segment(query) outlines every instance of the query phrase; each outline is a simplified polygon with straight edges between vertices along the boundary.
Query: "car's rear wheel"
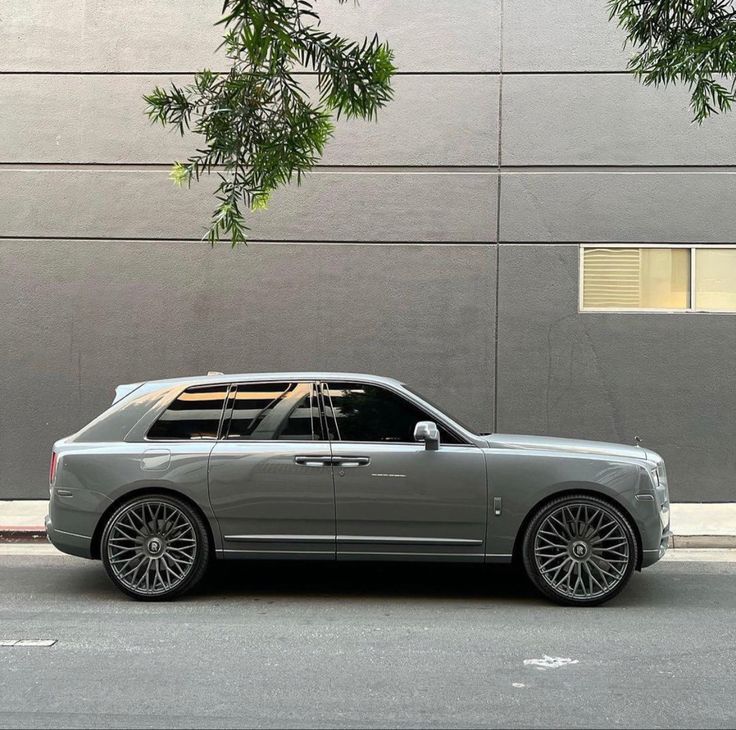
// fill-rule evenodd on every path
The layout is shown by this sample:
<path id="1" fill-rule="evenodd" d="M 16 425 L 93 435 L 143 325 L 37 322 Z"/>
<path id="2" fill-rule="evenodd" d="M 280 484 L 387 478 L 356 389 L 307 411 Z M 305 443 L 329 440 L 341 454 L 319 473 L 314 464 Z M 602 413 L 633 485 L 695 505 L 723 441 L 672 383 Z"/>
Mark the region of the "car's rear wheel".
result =
<path id="1" fill-rule="evenodd" d="M 102 534 L 101 555 L 106 571 L 114 583 L 127 595 L 140 600 L 163 600 L 173 598 L 193 589 L 203 577 L 209 564 L 211 552 L 207 528 L 199 514 L 183 501 L 167 495 L 152 494 L 136 497 L 120 506 L 110 517 Z"/>
<path id="2" fill-rule="evenodd" d="M 561 497 L 542 506 L 529 523 L 523 541 L 523 561 L 527 574 L 539 591 L 552 600 L 564 605 L 598 605 L 612 598 L 621 591 L 630 578 L 638 560 L 638 548 L 636 538 L 626 517 L 618 508 L 603 500 L 587 495 L 581 494 Z"/>

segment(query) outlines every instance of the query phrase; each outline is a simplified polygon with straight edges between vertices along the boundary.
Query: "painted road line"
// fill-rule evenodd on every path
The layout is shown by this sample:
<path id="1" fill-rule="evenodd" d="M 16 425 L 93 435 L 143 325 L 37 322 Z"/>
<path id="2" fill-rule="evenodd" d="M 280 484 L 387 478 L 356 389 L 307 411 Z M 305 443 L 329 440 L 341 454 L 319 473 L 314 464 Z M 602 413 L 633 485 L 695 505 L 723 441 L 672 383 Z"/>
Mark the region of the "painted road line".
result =
<path id="1" fill-rule="evenodd" d="M 50 647 L 57 643 L 57 640 L 53 639 L 14 639 L 12 640 L 0 640 L 0 647 L 16 646 L 27 647 Z"/>
<path id="2" fill-rule="evenodd" d="M 557 657 L 552 657 L 544 654 L 541 659 L 527 659 L 523 660 L 524 666 L 532 666 L 541 671 L 545 671 L 549 669 L 554 669 L 580 663 L 577 659 Z"/>

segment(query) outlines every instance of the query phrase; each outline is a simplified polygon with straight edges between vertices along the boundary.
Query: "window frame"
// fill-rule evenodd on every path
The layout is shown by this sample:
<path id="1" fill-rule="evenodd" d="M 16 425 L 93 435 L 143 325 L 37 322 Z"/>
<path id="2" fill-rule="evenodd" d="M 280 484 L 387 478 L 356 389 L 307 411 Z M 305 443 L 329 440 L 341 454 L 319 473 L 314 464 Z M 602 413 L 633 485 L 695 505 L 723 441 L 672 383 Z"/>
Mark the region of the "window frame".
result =
<path id="1" fill-rule="evenodd" d="M 274 440 L 242 440 L 222 438 L 228 428 L 232 407 L 229 401 L 240 385 L 265 385 L 286 382 L 282 380 L 268 379 L 270 380 L 226 380 L 214 383 L 199 383 L 182 387 L 160 411 L 149 425 L 143 438 L 143 442 L 180 444 L 191 443 L 240 443 L 245 444 L 274 443 Z M 226 393 L 220 418 L 217 438 L 204 440 L 170 439 L 151 439 L 147 436 L 160 418 L 182 394 L 192 389 L 211 386 L 222 386 Z M 325 405 L 324 388 L 328 382 L 367 385 L 383 388 L 404 399 L 426 415 L 428 420 L 435 421 L 453 434 L 462 443 L 454 444 L 441 442 L 440 447 L 472 447 L 479 448 L 479 444 L 465 436 L 457 425 L 438 409 L 427 404 L 432 409 L 428 412 L 424 403 L 417 397 L 387 383 L 368 381 L 353 378 L 347 379 L 339 378 L 328 381 L 320 379 L 305 379 L 294 382 L 311 384 L 316 402 L 322 433 L 325 438 L 313 441 L 293 440 L 280 440 L 280 443 L 303 444 L 326 444 L 335 443 L 397 445 L 418 445 L 422 442 L 350 441 L 339 439 L 329 439 L 329 419 Z M 484 441 L 483 436 L 477 436 L 479 440 Z"/>
<path id="2" fill-rule="evenodd" d="M 310 385 L 314 402 L 313 408 L 317 410 L 317 417 L 322 433 L 326 438 L 315 440 L 291 439 L 242 439 L 230 438 L 226 435 L 229 431 L 235 400 L 235 396 L 240 386 L 248 385 L 259 386 L 264 385 L 281 384 L 288 381 L 281 380 L 256 380 L 234 381 L 230 383 L 225 400 L 217 441 L 225 443 L 276 443 L 309 444 L 330 443 L 329 435 L 326 431 L 326 421 L 324 416 L 320 394 L 319 381 L 308 379 L 289 381 L 289 383 L 301 383 Z"/>
<path id="3" fill-rule="evenodd" d="M 221 440 L 225 414 L 229 397 L 232 387 L 231 383 L 224 382 L 222 383 L 199 383 L 187 386 L 178 391 L 170 401 L 156 415 L 146 430 L 143 441 L 153 443 L 171 443 L 175 444 L 194 443 L 205 443 L 214 444 Z M 185 393 L 198 389 L 210 387 L 220 387 L 221 385 L 224 389 L 225 393 L 218 423 L 218 428 L 215 438 L 211 439 L 156 438 L 149 436 L 151 432 L 175 402 Z"/>
<path id="4" fill-rule="evenodd" d="M 610 313 L 625 314 L 703 314 L 736 315 L 736 311 L 732 310 L 709 309 L 692 306 L 697 300 L 695 289 L 696 275 L 696 256 L 694 252 L 699 249 L 713 249 L 732 250 L 736 249 L 736 244 L 689 243 L 607 243 L 591 243 L 579 244 L 578 277 L 578 313 L 585 314 Z M 584 254 L 585 250 L 602 248 L 653 249 L 686 249 L 690 251 L 689 283 L 689 294 L 690 306 L 686 308 L 675 309 L 651 308 L 584 307 L 583 299 L 584 291 Z"/>
<path id="5" fill-rule="evenodd" d="M 405 392 L 386 383 L 369 382 L 354 379 L 332 379 L 328 381 L 321 381 L 317 382 L 320 398 L 320 404 L 324 419 L 324 425 L 325 433 L 328 438 L 330 433 L 325 394 L 326 386 L 330 383 L 341 383 L 361 385 L 381 388 L 388 391 L 407 402 L 425 415 L 427 420 L 436 422 L 456 437 L 462 443 L 452 444 L 440 441 L 440 447 L 478 447 L 478 445 L 469 441 L 465 436 L 458 431 L 447 418 L 441 418 L 434 414 L 427 411 L 423 404 L 410 397 Z M 333 443 L 350 444 L 377 444 L 385 446 L 402 445 L 422 445 L 421 441 L 370 441 L 366 440 L 356 441 L 337 438 L 329 440 Z M 339 430 L 333 413 L 333 420 L 335 424 L 335 433 L 339 435 Z"/>

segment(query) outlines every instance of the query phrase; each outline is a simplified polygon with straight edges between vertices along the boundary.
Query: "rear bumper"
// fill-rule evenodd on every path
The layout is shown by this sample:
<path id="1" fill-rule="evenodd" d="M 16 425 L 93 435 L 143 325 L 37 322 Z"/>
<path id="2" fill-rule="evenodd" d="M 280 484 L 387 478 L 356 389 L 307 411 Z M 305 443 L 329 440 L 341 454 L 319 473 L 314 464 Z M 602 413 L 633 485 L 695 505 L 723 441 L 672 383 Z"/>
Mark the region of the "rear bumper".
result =
<path id="1" fill-rule="evenodd" d="M 91 559 L 91 548 L 92 538 L 77 534 L 63 531 L 55 529 L 52 522 L 51 518 L 48 514 L 45 518 L 45 527 L 48 540 L 60 551 L 76 556 Z"/>
<path id="2" fill-rule="evenodd" d="M 50 495 L 48 515 L 45 519 L 46 530 L 49 541 L 62 552 L 91 559 L 93 537 L 101 516 L 112 503 L 106 496 L 92 490 L 69 488 L 60 489 L 53 485 Z"/>

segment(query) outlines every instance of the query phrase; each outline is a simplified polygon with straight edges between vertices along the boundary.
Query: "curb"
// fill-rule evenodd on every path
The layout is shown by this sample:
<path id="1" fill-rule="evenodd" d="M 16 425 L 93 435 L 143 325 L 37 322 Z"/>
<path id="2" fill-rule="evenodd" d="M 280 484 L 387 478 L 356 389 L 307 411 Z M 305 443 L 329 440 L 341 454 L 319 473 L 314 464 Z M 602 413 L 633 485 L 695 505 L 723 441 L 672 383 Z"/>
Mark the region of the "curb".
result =
<path id="1" fill-rule="evenodd" d="M 675 549 L 731 549 L 736 548 L 736 535 L 673 535 L 670 539 L 670 548 Z"/>
<path id="2" fill-rule="evenodd" d="M 32 526 L 0 526 L 0 543 L 5 542 L 34 542 L 46 540 L 46 532 L 45 528 Z"/>

